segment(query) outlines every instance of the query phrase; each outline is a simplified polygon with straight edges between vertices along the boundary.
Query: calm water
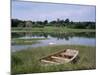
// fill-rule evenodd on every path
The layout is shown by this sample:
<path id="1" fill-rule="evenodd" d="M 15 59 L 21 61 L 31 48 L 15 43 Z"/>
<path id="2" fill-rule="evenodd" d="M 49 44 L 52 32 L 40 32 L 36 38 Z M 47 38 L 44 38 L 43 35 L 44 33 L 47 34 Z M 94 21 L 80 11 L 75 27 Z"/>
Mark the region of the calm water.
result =
<path id="1" fill-rule="evenodd" d="M 30 45 L 13 45 L 12 43 L 11 50 L 13 51 L 17 51 L 29 48 L 31 48 L 43 46 L 47 46 L 51 44 L 52 42 L 54 46 L 55 45 L 67 45 L 65 44 L 72 45 L 82 45 L 91 46 L 95 46 L 96 41 L 95 37 L 95 33 L 62 33 L 64 34 L 60 33 L 59 34 L 57 33 L 12 33 L 12 38 L 16 38 L 20 39 L 24 38 L 22 39 L 38 38 L 49 38 L 45 40 L 40 40 L 41 43 L 34 44 Z"/>

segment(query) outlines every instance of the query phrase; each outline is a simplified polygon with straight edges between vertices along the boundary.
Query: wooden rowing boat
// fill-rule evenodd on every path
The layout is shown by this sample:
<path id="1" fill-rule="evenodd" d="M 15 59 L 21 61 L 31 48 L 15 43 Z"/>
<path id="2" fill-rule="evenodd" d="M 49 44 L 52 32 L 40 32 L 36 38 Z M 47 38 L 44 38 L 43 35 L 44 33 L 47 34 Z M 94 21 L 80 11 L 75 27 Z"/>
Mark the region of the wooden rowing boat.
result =
<path id="1" fill-rule="evenodd" d="M 59 52 L 49 55 L 40 59 L 41 63 L 50 64 L 59 64 L 68 63 L 72 61 L 78 56 L 79 52 L 78 50 L 70 49 L 67 49 L 63 50 Z"/>

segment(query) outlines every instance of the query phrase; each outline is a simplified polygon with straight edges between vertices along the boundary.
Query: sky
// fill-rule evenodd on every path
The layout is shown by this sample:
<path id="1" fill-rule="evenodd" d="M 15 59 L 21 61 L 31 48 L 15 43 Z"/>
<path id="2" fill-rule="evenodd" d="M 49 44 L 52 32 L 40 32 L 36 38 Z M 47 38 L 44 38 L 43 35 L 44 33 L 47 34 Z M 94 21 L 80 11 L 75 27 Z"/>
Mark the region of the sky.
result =
<path id="1" fill-rule="evenodd" d="M 12 18 L 14 19 L 27 20 L 36 21 L 40 21 L 49 20 L 47 21 L 57 20 L 57 18 L 65 20 L 67 18 L 68 18 L 72 21 L 95 21 L 96 13 L 95 8 L 96 10 L 95 6 L 86 5 L 82 5 L 68 4 L 61 4 L 49 3 L 35 2 L 19 1 L 15 1 L 13 0 L 12 3 L 12 12 L 11 10 L 12 14 Z"/>

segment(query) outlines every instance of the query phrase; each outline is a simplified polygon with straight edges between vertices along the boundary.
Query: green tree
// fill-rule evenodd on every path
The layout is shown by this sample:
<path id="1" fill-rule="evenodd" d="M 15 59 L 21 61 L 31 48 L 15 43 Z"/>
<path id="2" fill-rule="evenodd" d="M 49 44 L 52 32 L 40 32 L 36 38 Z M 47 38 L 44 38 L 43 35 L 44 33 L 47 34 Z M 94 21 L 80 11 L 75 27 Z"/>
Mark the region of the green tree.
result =
<path id="1" fill-rule="evenodd" d="M 69 23 L 71 21 L 67 18 L 65 21 L 65 23 Z"/>

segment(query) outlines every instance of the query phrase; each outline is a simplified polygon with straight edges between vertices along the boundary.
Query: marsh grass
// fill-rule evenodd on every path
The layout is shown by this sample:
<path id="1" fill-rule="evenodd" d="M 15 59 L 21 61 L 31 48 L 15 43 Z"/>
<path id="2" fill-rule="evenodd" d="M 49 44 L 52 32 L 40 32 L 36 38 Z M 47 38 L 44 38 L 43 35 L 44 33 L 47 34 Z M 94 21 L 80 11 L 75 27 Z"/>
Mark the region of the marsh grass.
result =
<path id="1" fill-rule="evenodd" d="M 34 38 L 30 39 L 12 39 L 13 42 L 11 43 L 13 44 L 17 45 L 15 44 L 22 45 L 29 45 L 39 43 L 41 42 L 38 40 L 46 40 L 48 38 Z"/>
<path id="2" fill-rule="evenodd" d="M 24 28 L 20 29 L 16 27 L 17 28 L 12 28 L 12 30 L 10 31 L 15 32 L 49 32 L 53 33 L 52 32 L 60 33 L 64 33 L 68 32 L 66 33 L 71 32 L 95 32 L 95 29 L 75 29 L 64 27 L 54 27 L 46 26 L 43 28 L 39 28 L 35 27 L 28 30 L 27 30 Z"/>
<path id="3" fill-rule="evenodd" d="M 95 69 L 96 67 L 96 52 L 95 47 L 86 46 L 74 45 L 57 45 L 53 46 L 49 46 L 34 48 L 29 49 L 16 52 L 12 53 L 12 57 L 13 55 L 16 58 L 14 59 L 13 60 L 13 56 L 12 59 L 12 61 L 15 60 L 17 57 L 17 60 L 21 60 L 15 63 L 14 63 L 13 61 L 12 66 L 11 70 L 12 74 L 17 74 L 32 73 L 46 72 L 50 72 L 63 71 L 79 70 Z M 79 61 L 78 59 L 77 63 L 73 64 L 74 63 L 67 63 L 59 65 L 44 65 L 40 63 L 39 59 L 45 56 L 49 56 L 48 55 L 61 50 L 66 49 L 68 48 L 72 49 L 76 49 L 79 50 Z M 20 63 L 21 62 L 24 64 L 18 64 L 18 62 Z"/>

